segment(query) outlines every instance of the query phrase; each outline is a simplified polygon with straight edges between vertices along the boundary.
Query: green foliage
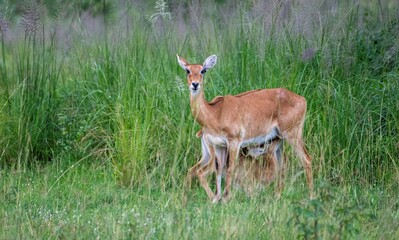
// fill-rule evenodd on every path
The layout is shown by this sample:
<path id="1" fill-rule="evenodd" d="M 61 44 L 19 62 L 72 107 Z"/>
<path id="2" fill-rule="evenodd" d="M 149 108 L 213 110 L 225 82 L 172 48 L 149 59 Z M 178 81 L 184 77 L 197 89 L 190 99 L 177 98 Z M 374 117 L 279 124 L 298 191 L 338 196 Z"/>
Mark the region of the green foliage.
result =
<path id="1" fill-rule="evenodd" d="M 375 219 L 374 214 L 368 212 L 372 207 L 366 205 L 369 203 L 362 203 L 348 197 L 342 198 L 341 194 L 338 198 L 339 190 L 323 182 L 317 187 L 318 196 L 314 199 L 312 199 L 301 201 L 294 201 L 292 207 L 293 215 L 288 222 L 291 225 L 295 226 L 298 231 L 298 238 L 309 239 L 347 239 L 359 235 L 361 224 Z"/>
<path id="2" fill-rule="evenodd" d="M 0 69 L 0 201 L 5 203 L 0 210 L 0 226 L 6 226 L 0 238 L 92 238 L 96 236 L 108 238 L 232 238 L 288 239 L 293 238 L 393 238 L 397 235 L 398 204 L 395 198 L 398 180 L 399 132 L 398 30 L 395 1 L 387 1 L 385 6 L 379 1 L 353 3 L 336 1 L 154 1 L 84 1 L 57 4 L 53 1 L 7 1 L 0 15 L 1 44 Z M 287 152 L 291 165 L 290 183 L 278 202 L 267 191 L 251 199 L 238 191 L 231 203 L 221 206 L 210 206 L 202 189 L 195 187 L 187 207 L 180 202 L 182 183 L 187 170 L 200 159 L 200 141 L 194 136 L 199 127 L 191 116 L 185 74 L 177 64 L 176 53 L 195 63 L 201 63 L 211 54 L 218 54 L 218 63 L 205 77 L 205 93 L 208 100 L 218 95 L 234 94 L 258 88 L 284 87 L 304 96 L 308 103 L 305 131 L 305 141 L 313 160 L 315 180 L 327 183 L 318 185 L 316 199 L 304 201 L 302 169 L 289 148 Z"/>
<path id="3" fill-rule="evenodd" d="M 36 32 L 36 26 L 34 30 L 26 32 L 25 39 L 20 46 L 15 46 L 13 53 L 14 60 L 12 63 L 4 62 L 2 73 L 3 77 L 7 77 L 2 83 L 5 89 L 3 97 L 2 113 L 3 119 L 0 130 L 3 137 L 1 142 L 4 156 L 2 162 L 14 164 L 23 165 L 32 161 L 50 161 L 53 157 L 53 149 L 56 144 L 59 133 L 56 122 L 56 109 L 58 108 L 60 99 L 57 92 L 57 86 L 59 79 L 61 66 L 57 57 L 55 37 L 53 35 L 48 39 L 39 39 L 38 34 L 44 34 L 44 32 Z M 16 81 L 10 81 L 11 78 Z"/>
<path id="4" fill-rule="evenodd" d="M 318 189 L 322 193 L 314 200 L 299 200 L 307 197 L 306 188 L 297 183 L 287 185 L 282 198 L 277 200 L 274 196 L 272 187 L 251 198 L 236 189 L 235 199 L 227 204 L 212 205 L 208 202 L 206 194 L 199 189 L 185 206 L 181 200 L 182 191 L 178 189 L 170 189 L 164 190 L 160 187 L 134 189 L 122 187 L 112 178 L 113 168 L 106 164 L 92 164 L 84 161 L 72 168 L 61 159 L 53 164 L 32 167 L 29 171 L 21 172 L 0 170 L 0 202 L 0 218 L 1 228 L 0 235 L 1 239 L 18 238 L 68 238 L 85 239 L 89 238 L 140 239 L 144 238 L 181 239 L 225 239 L 229 238 L 250 239 L 286 239 L 301 238 L 304 232 L 294 223 L 286 224 L 297 215 L 309 230 L 309 238 L 313 239 L 314 220 L 318 220 L 318 239 L 354 238 L 361 239 L 397 239 L 399 233 L 397 220 L 399 216 L 397 195 L 393 188 L 387 192 L 358 186 L 339 188 L 320 185 Z M 327 198 L 329 192 L 333 197 Z"/>

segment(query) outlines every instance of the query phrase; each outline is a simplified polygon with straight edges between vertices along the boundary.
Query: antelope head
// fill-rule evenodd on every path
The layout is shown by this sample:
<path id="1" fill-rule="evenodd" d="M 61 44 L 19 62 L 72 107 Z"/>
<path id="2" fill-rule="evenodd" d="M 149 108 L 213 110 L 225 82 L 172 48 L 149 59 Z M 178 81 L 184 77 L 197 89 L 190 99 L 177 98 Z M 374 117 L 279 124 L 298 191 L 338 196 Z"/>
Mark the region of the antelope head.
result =
<path id="1" fill-rule="evenodd" d="M 214 67 L 217 61 L 217 57 L 216 55 L 212 55 L 207 58 L 203 64 L 204 65 L 196 64 L 190 64 L 183 58 L 178 55 L 177 56 L 178 62 L 181 67 L 186 71 L 187 75 L 187 80 L 191 95 L 197 95 L 200 91 L 201 87 L 203 83 L 203 76 L 206 72 L 209 69 Z"/>

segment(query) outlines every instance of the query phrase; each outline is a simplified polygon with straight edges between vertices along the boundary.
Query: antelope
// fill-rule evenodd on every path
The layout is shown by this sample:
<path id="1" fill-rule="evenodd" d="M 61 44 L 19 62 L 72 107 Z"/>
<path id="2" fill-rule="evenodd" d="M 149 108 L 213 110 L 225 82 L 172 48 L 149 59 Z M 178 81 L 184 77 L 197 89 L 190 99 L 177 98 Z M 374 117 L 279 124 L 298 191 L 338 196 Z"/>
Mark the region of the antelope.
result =
<path id="1" fill-rule="evenodd" d="M 207 58 L 203 64 L 191 64 L 183 58 L 177 55 L 178 64 L 187 72 L 187 81 L 190 92 L 190 106 L 193 117 L 208 135 L 207 140 L 215 149 L 219 148 L 228 148 L 229 162 L 226 173 L 226 182 L 223 197 L 223 201 L 228 201 L 231 196 L 231 188 L 233 175 L 236 163 L 239 156 L 240 149 L 244 147 L 264 144 L 276 137 L 288 142 L 293 148 L 296 154 L 300 159 L 305 170 L 306 178 L 309 189 L 310 197 L 313 198 L 313 191 L 312 160 L 305 147 L 302 135 L 303 131 L 306 112 L 306 102 L 305 98 L 286 89 L 282 88 L 254 90 L 242 93 L 239 97 L 230 95 L 226 95 L 216 104 L 211 105 L 205 99 L 203 87 L 204 73 L 216 65 L 217 59 L 216 55 L 212 55 Z M 218 168 L 217 179 L 217 185 L 220 184 L 223 168 Z M 218 202 L 222 197 L 222 193 L 217 193 L 212 202 Z M 212 160 L 215 156 L 214 152 L 210 151 Z M 223 166 L 218 157 L 217 159 L 219 166 Z"/>
<path id="2" fill-rule="evenodd" d="M 269 184 L 276 178 L 276 173 L 278 173 L 277 177 L 276 194 L 279 197 L 281 193 L 283 186 L 282 178 L 284 177 L 282 169 L 281 151 L 280 144 L 282 144 L 281 140 L 276 138 L 266 145 L 263 146 L 249 147 L 241 149 L 239 160 L 235 174 L 234 183 L 245 191 L 247 195 L 251 195 L 252 190 L 251 186 L 260 183 L 267 186 Z M 194 176 L 198 177 L 210 200 L 214 199 L 214 194 L 210 189 L 205 177 L 212 172 L 217 172 L 217 169 L 229 164 L 229 161 L 227 155 L 227 148 L 220 148 L 215 153 L 221 160 L 223 166 L 217 165 L 211 157 L 210 149 L 214 150 L 207 140 L 207 133 L 203 132 L 202 129 L 195 135 L 199 138 L 201 138 L 202 158 L 199 162 L 189 169 L 186 180 L 187 186 L 191 186 L 191 181 Z M 220 194 L 221 190 L 219 184 L 217 187 L 217 193 Z M 263 159 L 258 159 L 261 155 Z"/>
<path id="3" fill-rule="evenodd" d="M 283 142 L 277 139 L 266 145 L 266 149 L 258 147 L 254 148 L 243 148 L 240 153 L 240 157 L 233 176 L 234 185 L 240 187 L 249 196 L 251 196 L 255 188 L 258 187 L 268 186 L 272 181 L 276 180 L 275 191 L 277 198 L 280 197 L 284 186 L 284 182 L 286 163 L 286 157 L 279 152 L 279 145 Z M 280 159 L 279 159 L 275 156 L 280 156 Z M 244 153 L 246 149 L 248 153 Z"/>

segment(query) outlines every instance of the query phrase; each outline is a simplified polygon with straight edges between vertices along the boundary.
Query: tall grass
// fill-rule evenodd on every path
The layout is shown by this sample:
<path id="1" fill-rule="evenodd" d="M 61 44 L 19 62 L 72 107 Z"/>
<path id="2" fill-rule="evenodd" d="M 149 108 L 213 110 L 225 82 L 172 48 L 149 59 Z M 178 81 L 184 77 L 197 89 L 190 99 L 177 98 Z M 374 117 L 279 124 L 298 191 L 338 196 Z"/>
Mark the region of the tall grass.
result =
<path id="1" fill-rule="evenodd" d="M 119 19 L 109 20 L 104 16 L 105 28 L 100 39 L 88 37 L 91 28 L 75 31 L 76 21 L 71 17 L 68 39 L 60 39 L 56 34 L 67 26 L 59 25 L 60 30 L 52 34 L 43 14 L 43 5 L 29 5 L 22 19 L 25 32 L 24 41 L 2 42 L 3 109 L 2 134 L 2 162 L 10 164 L 33 161 L 46 161 L 67 156 L 72 162 L 88 156 L 107 161 L 114 166 L 116 177 L 125 185 L 136 185 L 156 179 L 167 185 L 179 182 L 186 168 L 196 161 L 199 153 L 198 144 L 193 133 L 198 127 L 190 115 L 184 76 L 177 68 L 174 56 L 177 52 L 194 62 L 200 62 L 211 53 L 219 54 L 220 64 L 206 76 L 206 93 L 208 100 L 217 95 L 233 94 L 257 88 L 286 87 L 306 97 L 309 103 L 306 130 L 306 142 L 314 158 L 315 173 L 339 182 L 356 181 L 372 183 L 392 177 L 392 168 L 396 172 L 397 140 L 397 99 L 392 97 L 397 89 L 397 31 L 394 19 L 382 16 L 378 11 L 391 15 L 386 9 L 378 6 L 356 4 L 321 6 L 321 10 L 297 3 L 277 4 L 273 3 L 241 4 L 244 9 L 233 9 L 231 3 L 216 4 L 217 8 L 212 8 L 210 3 L 189 3 L 186 8 L 177 7 L 170 13 L 168 5 L 158 3 L 139 9 L 133 4 Z M 124 26 L 111 31 L 113 25 L 130 20 L 134 22 L 132 31 Z M 65 53 L 59 49 L 65 42 L 71 46 Z M 228 14 L 223 12 L 224 7 L 232 9 Z M 380 21 L 382 26 L 371 25 L 375 21 Z M 271 15 L 264 15 L 263 10 L 270 11 Z M 76 41 L 83 36 L 84 42 Z"/>
<path id="2" fill-rule="evenodd" d="M 55 39 L 53 33 L 47 36 L 39 21 L 37 9 L 31 9 L 29 8 L 23 18 L 25 30 L 24 40 L 15 44 L 11 43 L 6 43 L 6 47 L 3 40 L 2 50 L 4 64 L 2 69 L 4 94 L 2 108 L 3 119 L 1 128 L 3 151 L 3 162 L 10 164 L 16 164 L 20 167 L 32 161 L 49 161 L 54 157 L 53 152 L 59 133 L 56 122 L 56 111 L 59 105 L 59 101 L 57 87 L 61 69 L 60 60 L 57 56 L 56 45 Z M 7 55 L 11 59 L 4 60 Z M 5 49 L 11 49 L 11 51 L 5 51 Z"/>

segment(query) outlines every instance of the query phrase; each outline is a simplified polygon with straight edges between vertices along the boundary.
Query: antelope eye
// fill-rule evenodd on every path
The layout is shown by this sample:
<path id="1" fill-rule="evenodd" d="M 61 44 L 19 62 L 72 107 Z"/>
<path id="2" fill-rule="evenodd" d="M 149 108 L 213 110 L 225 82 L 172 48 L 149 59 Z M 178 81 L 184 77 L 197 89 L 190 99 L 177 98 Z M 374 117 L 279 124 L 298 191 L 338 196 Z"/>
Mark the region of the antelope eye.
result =
<path id="1" fill-rule="evenodd" d="M 201 74 L 205 74 L 206 73 L 206 69 L 202 69 L 201 72 Z"/>
<path id="2" fill-rule="evenodd" d="M 186 73 L 189 74 L 190 74 L 190 70 L 188 69 L 186 69 Z"/>

